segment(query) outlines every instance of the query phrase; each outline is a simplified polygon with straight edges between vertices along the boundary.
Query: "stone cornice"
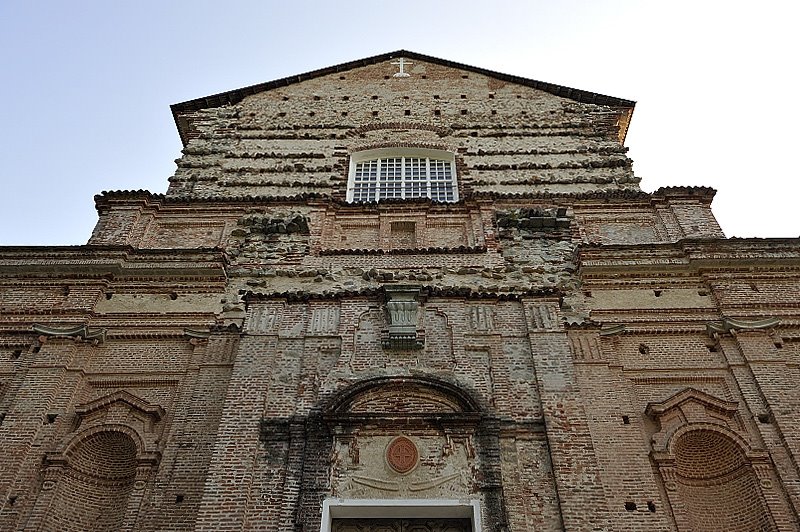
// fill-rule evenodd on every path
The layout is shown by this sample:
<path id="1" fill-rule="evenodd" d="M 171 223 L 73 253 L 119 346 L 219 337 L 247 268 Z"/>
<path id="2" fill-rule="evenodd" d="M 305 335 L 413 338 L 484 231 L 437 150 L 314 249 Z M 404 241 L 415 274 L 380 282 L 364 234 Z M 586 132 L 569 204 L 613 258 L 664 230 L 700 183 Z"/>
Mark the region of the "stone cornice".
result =
<path id="1" fill-rule="evenodd" d="M 50 277 L 120 277 L 127 278 L 136 277 L 148 279 L 155 277 L 179 277 L 188 279 L 209 278 L 224 279 L 223 256 L 221 250 L 209 249 L 190 249 L 148 250 L 138 249 L 128 246 L 106 246 L 84 245 L 64 247 L 40 247 L 26 246 L 0 247 L 0 274 L 22 275 L 33 277 L 40 275 L 46 275 Z"/>
<path id="2" fill-rule="evenodd" d="M 390 208 L 394 206 L 405 206 L 417 208 L 426 205 L 445 210 L 462 209 L 475 201 L 496 200 L 540 200 L 561 203 L 588 202 L 626 202 L 637 201 L 645 205 L 673 200 L 692 200 L 710 204 L 717 190 L 707 187 L 663 187 L 650 194 L 637 189 L 619 189 L 569 193 L 544 192 L 536 191 L 521 193 L 510 193 L 499 191 L 478 191 L 467 194 L 458 202 L 452 203 L 437 202 L 424 198 L 409 200 L 383 200 L 379 203 L 352 204 L 335 198 L 328 194 L 309 192 L 292 195 L 257 195 L 215 196 L 169 195 L 140 190 L 105 191 L 95 196 L 95 206 L 100 213 L 114 205 L 148 205 L 153 206 L 181 204 L 195 208 L 207 204 L 223 204 L 228 206 L 240 203 L 244 207 L 251 208 L 256 204 L 262 203 L 266 206 L 281 205 L 304 204 L 319 202 L 320 206 L 337 209 L 361 209 Z"/>

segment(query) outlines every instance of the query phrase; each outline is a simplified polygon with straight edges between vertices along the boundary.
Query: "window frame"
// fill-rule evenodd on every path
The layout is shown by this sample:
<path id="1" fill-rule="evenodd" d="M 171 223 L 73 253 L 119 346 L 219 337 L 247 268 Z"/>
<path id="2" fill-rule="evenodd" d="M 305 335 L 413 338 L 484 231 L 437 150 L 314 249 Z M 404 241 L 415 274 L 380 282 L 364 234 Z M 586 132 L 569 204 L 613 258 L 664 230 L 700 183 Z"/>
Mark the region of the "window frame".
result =
<path id="1" fill-rule="evenodd" d="M 365 150 L 353 153 L 350 158 L 347 187 L 346 201 L 353 204 L 378 202 L 388 200 L 399 200 L 430 199 L 435 202 L 454 203 L 459 201 L 458 177 L 456 172 L 455 153 L 445 150 L 422 148 L 407 148 L 391 147 Z M 359 164 L 376 161 L 376 175 L 374 199 L 355 199 L 356 187 L 356 172 Z M 407 159 L 424 159 L 424 179 L 408 179 L 414 175 L 408 175 Z M 445 179 L 436 179 L 436 174 L 432 167 L 433 161 L 445 163 L 450 175 Z M 381 172 L 388 159 L 400 159 L 398 175 L 396 163 L 390 163 L 395 170 L 393 174 L 394 179 L 386 179 L 388 172 Z M 405 195 L 412 188 L 413 184 L 425 184 L 426 195 Z M 452 199 L 440 199 L 432 197 L 434 190 L 440 190 L 445 195 L 452 190 Z M 386 196 L 381 194 L 393 189 L 396 195 Z"/>

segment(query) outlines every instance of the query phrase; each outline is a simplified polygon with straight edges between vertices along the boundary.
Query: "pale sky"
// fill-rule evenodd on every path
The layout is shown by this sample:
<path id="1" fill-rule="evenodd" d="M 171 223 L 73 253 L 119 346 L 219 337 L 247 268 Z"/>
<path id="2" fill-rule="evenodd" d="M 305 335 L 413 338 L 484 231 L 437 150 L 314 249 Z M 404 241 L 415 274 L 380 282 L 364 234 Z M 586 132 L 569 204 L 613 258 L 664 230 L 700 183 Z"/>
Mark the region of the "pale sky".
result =
<path id="1" fill-rule="evenodd" d="M 104 190 L 137 189 L 164 192 L 182 147 L 168 105 L 377 54 L 404 49 L 506 73 L 637 101 L 626 144 L 645 192 L 672 185 L 704 185 L 718 189 L 713 208 L 727 236 L 800 237 L 800 171 L 795 163 L 800 126 L 797 74 L 800 49 L 800 2 L 794 1 L 525 1 L 281 1 L 75 0 L 65 1 L 0 0 L 0 163 L 0 245 L 64 245 L 85 244 L 97 219 L 92 196 Z"/>

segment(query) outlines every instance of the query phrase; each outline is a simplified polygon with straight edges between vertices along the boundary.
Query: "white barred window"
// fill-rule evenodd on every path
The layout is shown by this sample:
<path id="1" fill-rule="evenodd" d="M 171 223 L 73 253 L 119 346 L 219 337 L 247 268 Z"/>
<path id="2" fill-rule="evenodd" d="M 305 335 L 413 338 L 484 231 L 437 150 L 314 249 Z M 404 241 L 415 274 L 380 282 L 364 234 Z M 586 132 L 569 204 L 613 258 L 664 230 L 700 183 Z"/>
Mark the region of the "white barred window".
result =
<path id="1" fill-rule="evenodd" d="M 403 199 L 426 198 L 439 202 L 454 202 L 458 200 L 458 194 L 453 153 L 439 150 L 413 149 L 402 150 L 389 148 L 371 150 L 355 153 L 351 158 L 347 195 L 347 201 L 356 203 L 375 202 L 387 199 Z"/>

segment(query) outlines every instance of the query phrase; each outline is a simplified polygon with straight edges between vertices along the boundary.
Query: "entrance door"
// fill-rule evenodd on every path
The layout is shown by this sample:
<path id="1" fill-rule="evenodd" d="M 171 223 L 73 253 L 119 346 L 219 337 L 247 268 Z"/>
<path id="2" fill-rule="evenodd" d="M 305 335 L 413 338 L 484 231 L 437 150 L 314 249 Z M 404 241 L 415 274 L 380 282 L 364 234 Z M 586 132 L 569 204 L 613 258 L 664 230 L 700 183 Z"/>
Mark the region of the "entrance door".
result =
<path id="1" fill-rule="evenodd" d="M 472 532 L 471 519 L 334 519 L 331 532 Z"/>

